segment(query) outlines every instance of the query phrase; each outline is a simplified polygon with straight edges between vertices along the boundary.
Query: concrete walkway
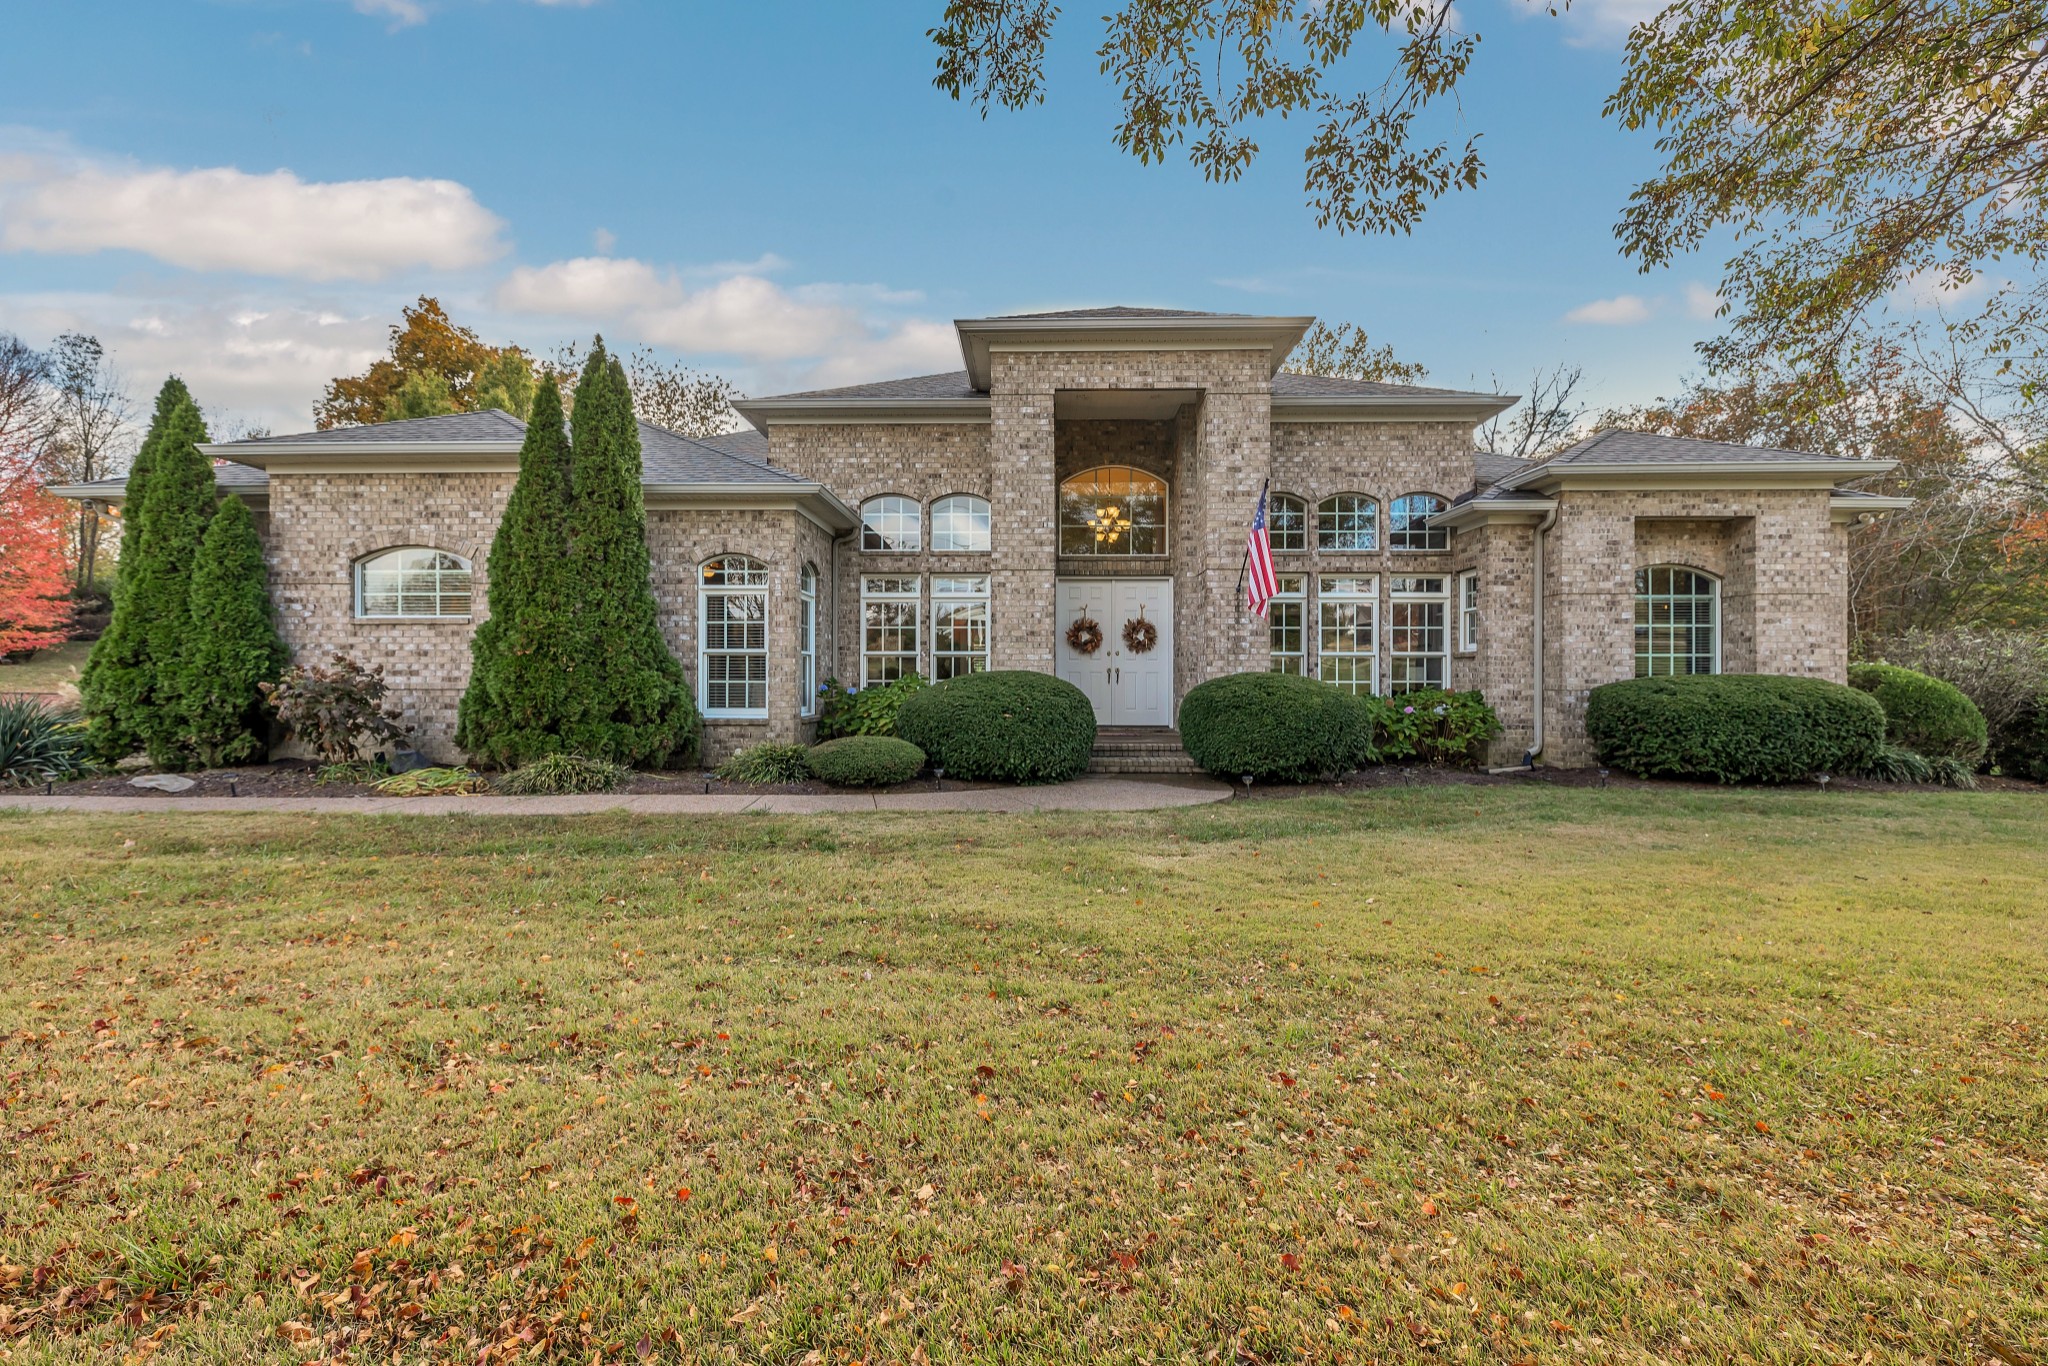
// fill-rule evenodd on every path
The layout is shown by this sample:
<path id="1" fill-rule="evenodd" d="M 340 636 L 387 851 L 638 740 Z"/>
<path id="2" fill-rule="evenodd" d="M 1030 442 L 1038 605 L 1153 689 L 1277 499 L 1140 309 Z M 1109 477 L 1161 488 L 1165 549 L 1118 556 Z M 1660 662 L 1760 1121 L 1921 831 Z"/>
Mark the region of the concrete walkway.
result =
<path id="1" fill-rule="evenodd" d="M 1069 783 L 1041 786 L 892 792 L 888 793 L 663 795 L 635 794 L 521 797 L 487 795 L 409 798 L 356 797 L 336 798 L 125 796 L 54 796 L 0 790 L 0 809 L 113 813 L 170 812 L 310 812 L 337 815 L 386 814 L 433 815 L 560 815 L 618 811 L 640 814 L 687 815 L 749 813 L 803 814 L 880 811 L 937 812 L 1131 811 L 1200 805 L 1230 798 L 1228 785 L 1205 778 L 1089 775 Z"/>

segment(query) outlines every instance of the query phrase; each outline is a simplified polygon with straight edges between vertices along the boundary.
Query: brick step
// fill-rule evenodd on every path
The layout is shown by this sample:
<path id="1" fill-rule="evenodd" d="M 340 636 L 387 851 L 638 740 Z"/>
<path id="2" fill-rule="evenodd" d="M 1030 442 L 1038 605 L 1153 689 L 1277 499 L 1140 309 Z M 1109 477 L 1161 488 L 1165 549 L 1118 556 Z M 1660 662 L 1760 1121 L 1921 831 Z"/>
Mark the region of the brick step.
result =
<path id="1" fill-rule="evenodd" d="M 1088 767 L 1092 773 L 1157 774 L 1191 774 L 1199 771 L 1185 753 L 1178 732 L 1169 730 L 1099 730 Z"/>

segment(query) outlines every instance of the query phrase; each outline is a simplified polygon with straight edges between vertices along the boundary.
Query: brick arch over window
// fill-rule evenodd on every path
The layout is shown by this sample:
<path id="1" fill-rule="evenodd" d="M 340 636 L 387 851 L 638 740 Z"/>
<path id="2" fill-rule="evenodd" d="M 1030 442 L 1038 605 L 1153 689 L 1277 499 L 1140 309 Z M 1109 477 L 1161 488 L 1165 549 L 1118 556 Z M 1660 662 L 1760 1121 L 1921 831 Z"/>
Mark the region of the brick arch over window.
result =
<path id="1" fill-rule="evenodd" d="M 1378 503 L 1369 495 L 1357 492 L 1342 492 L 1323 499 L 1316 508 L 1316 546 L 1318 550 L 1336 552 L 1369 552 L 1378 550 Z"/>
<path id="2" fill-rule="evenodd" d="M 900 494 L 889 493 L 872 496 L 859 505 L 862 524 L 861 547 L 864 551 L 891 553 L 913 553 L 922 550 L 922 505 L 916 500 Z"/>
<path id="3" fill-rule="evenodd" d="M 1721 579 L 1707 572 L 1684 564 L 1662 563 L 1638 568 L 1635 573 L 1634 622 L 1635 672 L 1637 676 L 1718 673 L 1721 667 Z"/>
<path id="4" fill-rule="evenodd" d="M 352 572 L 355 616 L 360 619 L 396 619 L 469 618 L 473 605 L 473 562 L 458 553 L 431 547 L 399 546 L 372 552 L 356 560 Z"/>
<path id="5" fill-rule="evenodd" d="M 977 494 L 955 493 L 935 498 L 931 505 L 931 549 L 936 553 L 961 552 L 989 552 L 992 545 L 991 507 L 987 499 Z"/>
<path id="6" fill-rule="evenodd" d="M 1426 524 L 1429 518 L 1446 510 L 1450 504 L 1443 497 L 1429 493 L 1408 493 L 1394 499 L 1390 508 L 1390 549 L 1396 551 L 1442 551 L 1448 548 L 1448 530 L 1440 528 L 1431 528 Z"/>
<path id="7" fill-rule="evenodd" d="M 1060 482 L 1058 497 L 1059 552 L 1063 556 L 1159 556 L 1168 553 L 1168 514 L 1170 487 L 1165 477 L 1128 465 L 1102 465 L 1077 472 Z"/>

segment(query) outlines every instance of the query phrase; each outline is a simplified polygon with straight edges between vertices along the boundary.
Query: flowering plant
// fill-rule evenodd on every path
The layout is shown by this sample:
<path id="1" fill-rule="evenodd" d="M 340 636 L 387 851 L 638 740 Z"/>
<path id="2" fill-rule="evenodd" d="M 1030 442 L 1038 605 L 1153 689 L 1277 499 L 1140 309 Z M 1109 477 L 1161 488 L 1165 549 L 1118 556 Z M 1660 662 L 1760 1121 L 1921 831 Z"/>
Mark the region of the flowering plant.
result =
<path id="1" fill-rule="evenodd" d="M 1501 733 L 1500 720 L 1477 691 L 1453 692 L 1430 690 L 1406 694 L 1399 702 L 1373 697 L 1360 697 L 1374 728 L 1368 756 L 1377 763 L 1410 759 L 1434 765 L 1462 765 L 1476 762 L 1485 742 Z"/>

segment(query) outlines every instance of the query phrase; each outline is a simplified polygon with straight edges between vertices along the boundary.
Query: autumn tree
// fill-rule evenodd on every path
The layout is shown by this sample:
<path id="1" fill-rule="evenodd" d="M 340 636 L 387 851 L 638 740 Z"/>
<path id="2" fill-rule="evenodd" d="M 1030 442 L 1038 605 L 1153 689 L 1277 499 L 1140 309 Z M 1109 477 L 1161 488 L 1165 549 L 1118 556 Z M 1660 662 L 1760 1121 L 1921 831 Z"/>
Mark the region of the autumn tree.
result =
<path id="1" fill-rule="evenodd" d="M 1122 113 L 1113 134 L 1116 145 L 1145 164 L 1161 163 L 1171 149 L 1185 146 L 1189 160 L 1211 182 L 1236 182 L 1263 150 L 1254 133 L 1270 116 L 1303 117 L 1313 125 L 1302 151 L 1305 192 L 1319 224 L 1345 232 L 1411 232 L 1431 202 L 1455 189 L 1476 187 L 1484 173 L 1476 136 L 1432 138 L 1417 123 L 1452 95 L 1473 59 L 1480 37 L 1457 28 L 1458 10 L 1442 0 L 1124 0 L 1109 14 L 1096 52 L 1101 73 L 1116 87 Z M 1021 109 L 1045 99 L 1044 57 L 1061 10 L 1055 0 L 948 0 L 940 25 L 927 33 L 938 49 L 935 86 L 987 114 L 992 106 Z"/>
<path id="2" fill-rule="evenodd" d="M 134 411 L 124 385 L 96 337 L 69 332 L 58 337 L 49 352 L 43 464 L 49 482 L 86 483 L 116 475 L 125 463 Z M 96 580 L 105 511 L 98 500 L 83 500 L 75 507 L 73 541 L 75 581 L 82 589 Z"/>
<path id="3" fill-rule="evenodd" d="M 649 423 L 695 439 L 732 432 L 741 424 L 731 404 L 743 396 L 737 387 L 721 376 L 658 357 L 645 346 L 636 348 L 623 362 L 636 415 Z M 545 366 L 561 384 L 565 403 L 571 410 L 583 360 L 580 348 L 573 342 L 558 347 L 553 361 Z"/>
<path id="4" fill-rule="evenodd" d="M 1410 384 L 1422 382 L 1427 373 L 1423 366 L 1398 360 L 1391 345 L 1373 345 L 1364 329 L 1346 321 L 1333 328 L 1318 318 L 1290 355 L 1282 368 L 1291 373 L 1379 382 Z"/>
<path id="5" fill-rule="evenodd" d="M 72 616 L 66 542 L 71 515 L 70 507 L 44 489 L 32 462 L 0 453 L 0 657 L 48 648 L 67 639 Z"/>
<path id="6" fill-rule="evenodd" d="M 402 322 L 390 327 L 390 353 L 359 375 L 332 379 L 314 409 L 319 428 L 388 421 L 396 410 L 401 416 L 428 416 L 438 412 L 463 412 L 515 402 L 522 406 L 506 409 L 523 418 L 531 395 L 533 364 L 519 348 L 488 346 L 473 330 L 455 324 L 437 299 L 425 295 L 402 311 Z M 523 388 L 512 376 L 524 370 Z"/>

